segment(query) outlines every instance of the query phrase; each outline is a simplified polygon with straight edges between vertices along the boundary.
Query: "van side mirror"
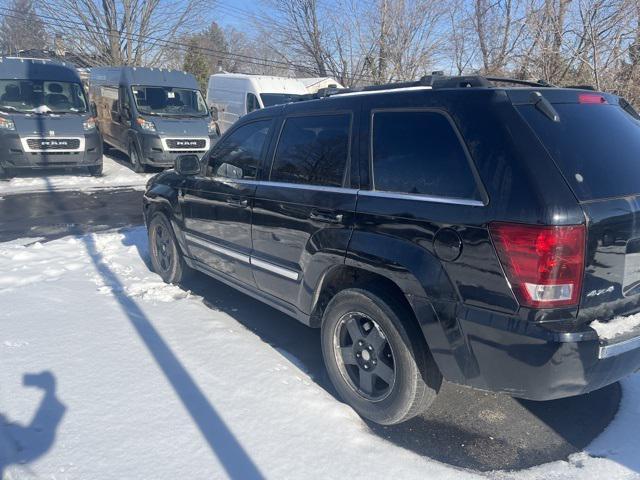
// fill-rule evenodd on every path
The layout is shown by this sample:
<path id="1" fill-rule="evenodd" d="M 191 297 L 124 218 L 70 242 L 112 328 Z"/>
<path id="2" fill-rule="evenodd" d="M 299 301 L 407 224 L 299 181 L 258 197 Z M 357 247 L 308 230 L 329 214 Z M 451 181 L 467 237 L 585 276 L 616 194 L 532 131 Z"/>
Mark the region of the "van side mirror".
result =
<path id="1" fill-rule="evenodd" d="M 126 120 L 131 120 L 131 112 L 129 107 L 128 106 L 124 106 L 122 110 L 123 114 L 123 116 L 125 119 Z"/>
<path id="2" fill-rule="evenodd" d="M 213 121 L 217 121 L 219 120 L 219 116 L 217 107 L 213 106 L 211 106 L 210 109 L 210 114 Z"/>
<path id="3" fill-rule="evenodd" d="M 175 161 L 175 170 L 178 174 L 186 176 L 190 176 L 197 175 L 201 170 L 200 160 L 198 156 L 193 154 L 188 154 L 186 155 L 182 155 L 177 157 Z"/>
<path id="4" fill-rule="evenodd" d="M 97 111 L 97 106 L 95 102 L 91 102 L 90 105 L 90 112 L 93 117 L 97 117 L 98 112 Z"/>

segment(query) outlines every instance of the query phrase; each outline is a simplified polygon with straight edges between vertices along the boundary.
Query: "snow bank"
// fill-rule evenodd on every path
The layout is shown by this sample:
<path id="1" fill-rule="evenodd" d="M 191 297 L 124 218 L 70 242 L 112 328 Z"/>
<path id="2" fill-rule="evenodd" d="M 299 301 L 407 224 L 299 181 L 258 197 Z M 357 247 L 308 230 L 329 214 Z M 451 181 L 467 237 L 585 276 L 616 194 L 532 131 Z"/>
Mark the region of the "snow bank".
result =
<path id="1" fill-rule="evenodd" d="M 50 174 L 45 171 L 38 171 L 31 173 L 22 173 L 17 177 L 8 180 L 0 180 L 0 195 L 7 195 L 19 193 L 27 193 L 49 191 L 60 191 L 77 190 L 86 191 L 95 189 L 129 187 L 143 189 L 147 181 L 153 174 L 137 174 L 126 166 L 120 164 L 108 156 L 104 156 L 104 164 L 103 175 L 99 177 L 93 177 L 79 170 L 74 170 L 69 173 L 63 173 Z"/>
<path id="2" fill-rule="evenodd" d="M 598 320 L 592 322 L 590 325 L 598 334 L 599 338 L 603 340 L 611 340 L 637 330 L 640 335 L 640 312 L 633 315 L 616 317 L 608 322 L 602 322 Z"/>
<path id="3" fill-rule="evenodd" d="M 0 467 L 9 479 L 53 478 L 58 479 L 201 479 L 236 478 L 311 479 L 376 478 L 466 480 L 478 478 L 539 479 L 640 479 L 640 376 L 625 380 L 622 406 L 614 422 L 588 450 L 563 461 L 524 471 L 480 474 L 447 466 L 403 449 L 375 435 L 357 415 L 315 383 L 294 358 L 269 346 L 226 313 L 206 307 L 198 296 L 163 283 L 147 269 L 148 254 L 144 228 L 36 243 L 21 241 L 0 244 Z"/>

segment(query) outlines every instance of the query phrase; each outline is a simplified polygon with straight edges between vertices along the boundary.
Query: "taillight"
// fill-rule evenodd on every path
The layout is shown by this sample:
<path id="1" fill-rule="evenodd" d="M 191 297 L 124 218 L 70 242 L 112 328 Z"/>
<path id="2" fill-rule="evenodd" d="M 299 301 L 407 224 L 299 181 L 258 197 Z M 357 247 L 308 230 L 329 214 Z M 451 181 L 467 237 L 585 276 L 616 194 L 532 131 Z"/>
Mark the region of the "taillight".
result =
<path id="1" fill-rule="evenodd" d="M 595 94 L 587 93 L 585 94 L 579 94 L 578 100 L 580 104 L 606 104 L 608 103 L 605 97 L 601 95 Z"/>
<path id="2" fill-rule="evenodd" d="M 584 267 L 585 245 L 585 225 L 563 226 L 541 226 L 494 222 L 490 224 L 490 231 L 498 255 L 515 295 L 521 305 L 536 308 L 550 308 L 562 306 L 577 305 L 579 301 Z"/>

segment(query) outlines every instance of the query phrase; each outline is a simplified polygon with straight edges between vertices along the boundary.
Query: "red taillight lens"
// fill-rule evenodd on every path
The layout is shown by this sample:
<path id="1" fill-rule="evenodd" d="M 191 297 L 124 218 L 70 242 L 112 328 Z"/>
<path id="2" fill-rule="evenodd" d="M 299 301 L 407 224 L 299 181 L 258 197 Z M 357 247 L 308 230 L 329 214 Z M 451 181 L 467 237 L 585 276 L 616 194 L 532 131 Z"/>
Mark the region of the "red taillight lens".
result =
<path id="1" fill-rule="evenodd" d="M 580 94 L 578 100 L 580 104 L 608 104 L 607 100 L 602 95 L 592 94 Z"/>
<path id="2" fill-rule="evenodd" d="M 538 308 L 551 308 L 560 306 L 577 305 L 579 301 L 584 267 L 585 241 L 585 225 L 567 226 L 539 226 L 496 222 L 490 224 L 490 232 L 499 258 L 514 292 L 521 305 Z"/>

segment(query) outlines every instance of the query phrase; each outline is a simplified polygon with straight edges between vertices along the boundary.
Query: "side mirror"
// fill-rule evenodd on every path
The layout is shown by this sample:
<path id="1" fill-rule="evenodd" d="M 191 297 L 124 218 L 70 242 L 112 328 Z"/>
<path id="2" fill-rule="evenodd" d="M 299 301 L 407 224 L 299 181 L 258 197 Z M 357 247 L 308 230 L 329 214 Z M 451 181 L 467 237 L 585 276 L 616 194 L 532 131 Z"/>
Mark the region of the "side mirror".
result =
<path id="1" fill-rule="evenodd" d="M 219 120 L 219 116 L 217 107 L 213 106 L 211 106 L 210 109 L 210 114 L 213 121 L 217 121 Z"/>
<path id="2" fill-rule="evenodd" d="M 177 157 L 175 161 L 175 169 L 178 174 L 186 176 L 192 176 L 200 173 L 201 169 L 200 160 L 198 156 L 191 154 L 183 155 Z"/>
<path id="3" fill-rule="evenodd" d="M 122 110 L 123 116 L 126 120 L 130 120 L 131 118 L 131 112 L 129 107 L 128 106 L 124 106 Z"/>
<path id="4" fill-rule="evenodd" d="M 219 176 L 234 179 L 242 179 L 244 175 L 243 169 L 228 163 L 222 163 L 218 168 L 215 175 Z"/>
<path id="5" fill-rule="evenodd" d="M 90 112 L 93 117 L 97 117 L 98 113 L 97 110 L 97 106 L 95 102 L 91 102 L 90 107 Z"/>

